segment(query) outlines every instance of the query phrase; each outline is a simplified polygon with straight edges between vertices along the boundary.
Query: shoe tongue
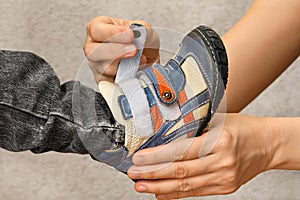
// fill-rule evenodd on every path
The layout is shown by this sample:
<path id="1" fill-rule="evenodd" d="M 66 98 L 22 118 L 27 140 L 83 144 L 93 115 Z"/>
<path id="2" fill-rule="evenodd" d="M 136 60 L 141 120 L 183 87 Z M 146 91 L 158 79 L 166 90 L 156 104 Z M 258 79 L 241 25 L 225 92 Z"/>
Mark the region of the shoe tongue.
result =
<path id="1" fill-rule="evenodd" d="M 117 105 L 118 101 L 118 97 L 122 95 L 122 93 L 119 87 L 113 83 L 106 81 L 101 81 L 98 85 L 99 90 L 109 107 L 116 121 L 123 125 L 125 124 L 125 120 L 123 117 L 122 112 L 119 105 Z"/>

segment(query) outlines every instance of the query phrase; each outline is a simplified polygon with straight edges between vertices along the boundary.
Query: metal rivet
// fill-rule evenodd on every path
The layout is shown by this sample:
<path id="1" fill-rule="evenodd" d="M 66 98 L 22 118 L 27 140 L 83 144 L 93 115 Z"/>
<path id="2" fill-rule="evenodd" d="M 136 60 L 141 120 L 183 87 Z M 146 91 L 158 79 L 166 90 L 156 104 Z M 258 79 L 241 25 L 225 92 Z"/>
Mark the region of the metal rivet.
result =
<path id="1" fill-rule="evenodd" d="M 170 91 L 166 91 L 162 93 L 162 97 L 167 100 L 171 100 L 173 96 L 171 92 Z"/>
<path id="2" fill-rule="evenodd" d="M 140 31 L 134 30 L 133 29 L 134 37 L 135 38 L 137 38 L 141 36 L 141 35 Z"/>

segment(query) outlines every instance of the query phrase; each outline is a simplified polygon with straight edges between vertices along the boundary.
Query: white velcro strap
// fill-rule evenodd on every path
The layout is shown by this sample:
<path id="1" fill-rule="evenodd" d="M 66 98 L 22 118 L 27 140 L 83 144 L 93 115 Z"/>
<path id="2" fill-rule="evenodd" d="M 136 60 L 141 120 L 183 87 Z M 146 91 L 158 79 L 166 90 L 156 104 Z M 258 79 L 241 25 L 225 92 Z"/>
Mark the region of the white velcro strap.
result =
<path id="1" fill-rule="evenodd" d="M 124 80 L 131 79 L 129 78 L 134 78 L 138 69 L 140 63 L 140 59 L 142 54 L 146 39 L 147 35 L 147 31 L 145 27 L 140 25 L 134 24 L 133 23 L 130 27 L 133 31 L 135 37 L 133 43 L 136 45 L 137 49 L 137 54 L 133 57 L 121 60 L 118 69 L 116 76 L 115 83 L 118 83 Z"/>
<path id="2" fill-rule="evenodd" d="M 136 132 L 139 136 L 144 137 L 148 137 L 154 132 L 151 115 L 150 113 L 150 109 L 146 94 L 138 79 L 134 78 L 126 80 L 125 80 L 118 83 L 127 99 L 128 102 L 132 113 L 133 119 L 134 128 L 136 129 Z"/>

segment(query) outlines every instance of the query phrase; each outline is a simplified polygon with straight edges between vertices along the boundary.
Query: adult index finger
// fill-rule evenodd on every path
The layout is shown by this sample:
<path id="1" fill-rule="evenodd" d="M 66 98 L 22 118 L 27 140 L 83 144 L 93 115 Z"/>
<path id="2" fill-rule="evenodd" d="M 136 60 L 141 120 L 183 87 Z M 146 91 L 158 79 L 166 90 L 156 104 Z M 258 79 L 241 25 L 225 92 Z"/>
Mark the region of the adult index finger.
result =
<path id="1" fill-rule="evenodd" d="M 191 138 L 178 141 L 172 142 L 168 144 L 159 146 L 152 148 L 144 149 L 138 152 L 133 156 L 132 160 L 134 164 L 138 166 L 151 165 L 168 162 L 170 162 L 182 160 L 187 160 L 194 159 L 199 157 L 202 144 L 206 134 L 203 135 L 195 138 Z"/>

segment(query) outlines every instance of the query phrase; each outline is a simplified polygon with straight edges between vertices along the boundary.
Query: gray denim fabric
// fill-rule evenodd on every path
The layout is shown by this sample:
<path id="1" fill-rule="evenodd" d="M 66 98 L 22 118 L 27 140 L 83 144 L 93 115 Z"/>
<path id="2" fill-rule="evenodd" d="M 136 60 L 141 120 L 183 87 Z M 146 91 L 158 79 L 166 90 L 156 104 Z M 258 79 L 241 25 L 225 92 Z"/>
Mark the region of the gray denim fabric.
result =
<path id="1" fill-rule="evenodd" d="M 93 90 L 80 84 L 79 82 L 73 81 L 67 82 L 62 85 L 49 64 L 41 58 L 31 53 L 25 52 L 8 51 L 0 50 L 0 147 L 12 151 L 21 151 L 30 150 L 35 153 L 39 153 L 51 151 L 85 154 L 89 153 L 98 154 L 105 149 L 112 148 L 117 133 L 124 131 L 124 127 L 117 123 L 114 119 L 105 101 L 101 95 Z"/>

